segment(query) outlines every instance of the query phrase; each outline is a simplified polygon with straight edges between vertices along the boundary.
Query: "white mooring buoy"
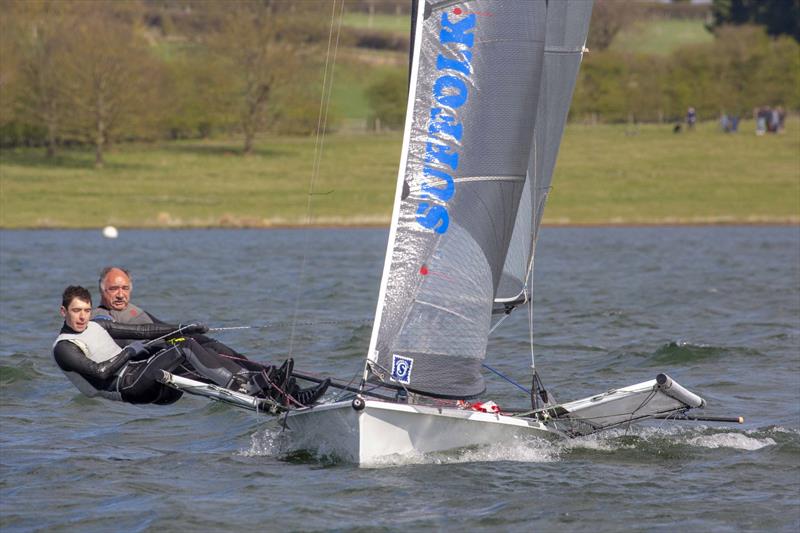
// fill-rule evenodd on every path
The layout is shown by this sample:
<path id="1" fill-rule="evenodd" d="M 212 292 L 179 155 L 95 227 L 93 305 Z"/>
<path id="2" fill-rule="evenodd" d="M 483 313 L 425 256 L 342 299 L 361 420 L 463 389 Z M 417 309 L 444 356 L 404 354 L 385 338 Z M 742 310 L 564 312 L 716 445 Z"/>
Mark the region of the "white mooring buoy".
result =
<path id="1" fill-rule="evenodd" d="M 111 239 L 117 238 L 118 236 L 118 230 L 113 226 L 110 225 L 103 228 L 102 233 L 104 237 Z"/>

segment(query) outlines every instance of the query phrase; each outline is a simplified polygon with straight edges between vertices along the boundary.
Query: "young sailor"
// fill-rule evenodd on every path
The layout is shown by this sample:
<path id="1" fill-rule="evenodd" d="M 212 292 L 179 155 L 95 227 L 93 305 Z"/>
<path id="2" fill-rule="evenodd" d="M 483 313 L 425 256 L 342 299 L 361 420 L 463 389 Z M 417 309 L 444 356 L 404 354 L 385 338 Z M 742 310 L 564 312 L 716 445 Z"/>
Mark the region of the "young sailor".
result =
<path id="1" fill-rule="evenodd" d="M 235 361 L 205 349 L 192 339 L 183 340 L 151 355 L 152 349 L 137 339 L 123 349 L 112 338 L 156 339 L 178 333 L 174 326 L 158 324 L 128 325 L 114 323 L 110 321 L 94 322 L 90 320 L 92 306 L 90 292 L 81 286 L 68 286 L 62 296 L 61 312 L 65 323 L 53 346 L 53 353 L 57 364 L 78 389 L 88 396 L 96 396 L 133 403 L 169 404 L 178 400 L 182 393 L 160 383 L 157 379 L 163 370 L 180 374 L 191 373 L 203 380 L 228 388 L 256 396 L 267 397 L 287 405 L 290 399 L 307 406 L 319 399 L 327 388 L 328 382 L 316 387 L 300 390 L 291 378 L 292 360 L 288 360 L 279 368 L 264 365 L 259 372 L 252 372 Z M 180 329 L 190 332 L 203 331 L 203 326 L 192 325 Z"/>

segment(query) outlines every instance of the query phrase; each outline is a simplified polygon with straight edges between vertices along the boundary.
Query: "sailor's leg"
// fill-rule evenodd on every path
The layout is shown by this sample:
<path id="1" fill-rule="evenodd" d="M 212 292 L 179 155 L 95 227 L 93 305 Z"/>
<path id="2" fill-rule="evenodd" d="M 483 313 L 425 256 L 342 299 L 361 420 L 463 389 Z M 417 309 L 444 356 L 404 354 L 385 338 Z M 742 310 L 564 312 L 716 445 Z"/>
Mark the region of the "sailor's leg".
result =
<path id="1" fill-rule="evenodd" d="M 290 358 L 279 368 L 257 364 L 250 361 L 243 361 L 212 352 L 192 339 L 188 339 L 182 346 L 188 362 L 198 374 L 220 386 L 255 396 L 270 397 L 281 400 L 285 395 L 284 388 L 292 372 L 293 362 Z"/>
<path id="2" fill-rule="evenodd" d="M 148 403 L 166 404 L 175 402 L 181 397 L 182 393 L 164 385 L 157 380 L 162 370 L 171 372 L 184 362 L 184 357 L 180 349 L 176 347 L 172 347 L 155 354 L 145 361 L 129 363 L 121 377 L 118 387 L 124 401 L 137 404 Z"/>
<path id="3" fill-rule="evenodd" d="M 226 355 L 240 361 L 248 361 L 247 357 L 230 347 L 216 339 L 202 335 L 193 335 L 190 337 L 203 347 L 214 353 Z"/>
<path id="4" fill-rule="evenodd" d="M 202 377 L 207 379 L 220 386 L 227 387 L 234 381 L 234 377 L 238 375 L 245 375 L 246 369 L 233 360 L 220 355 L 206 349 L 193 339 L 191 338 L 180 344 L 182 349 L 190 366 Z"/>

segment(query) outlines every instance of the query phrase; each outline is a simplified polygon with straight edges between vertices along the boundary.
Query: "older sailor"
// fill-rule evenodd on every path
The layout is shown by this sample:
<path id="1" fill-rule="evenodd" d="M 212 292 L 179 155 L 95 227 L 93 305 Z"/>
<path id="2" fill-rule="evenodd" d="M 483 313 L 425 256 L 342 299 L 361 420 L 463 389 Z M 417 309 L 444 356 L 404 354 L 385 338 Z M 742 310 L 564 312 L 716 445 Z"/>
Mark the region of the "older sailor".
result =
<path id="1" fill-rule="evenodd" d="M 101 303 L 92 311 L 92 319 L 97 321 L 104 320 L 110 320 L 117 323 L 134 325 L 151 324 L 166 324 L 161 320 L 130 301 L 133 288 L 133 282 L 129 271 L 121 267 L 115 266 L 106 266 L 101 272 L 98 283 L 101 296 Z M 208 332 L 208 328 L 199 328 L 192 334 L 192 338 L 205 348 L 214 352 L 238 359 L 243 362 L 249 360 L 245 356 L 232 348 L 217 340 L 201 334 Z M 258 370 L 254 366 L 251 370 Z"/>

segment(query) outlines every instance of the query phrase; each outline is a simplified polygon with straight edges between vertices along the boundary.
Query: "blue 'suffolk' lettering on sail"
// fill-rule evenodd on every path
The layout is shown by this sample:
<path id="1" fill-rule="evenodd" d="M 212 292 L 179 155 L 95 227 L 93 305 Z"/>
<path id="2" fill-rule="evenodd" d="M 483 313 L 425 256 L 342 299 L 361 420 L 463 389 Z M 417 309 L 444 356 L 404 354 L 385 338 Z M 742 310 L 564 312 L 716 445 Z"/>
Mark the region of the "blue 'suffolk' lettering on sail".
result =
<path id="1" fill-rule="evenodd" d="M 449 215 L 446 203 L 454 196 L 454 181 L 449 172 L 457 170 L 459 161 L 458 147 L 463 135 L 463 127 L 454 111 L 466 104 L 469 97 L 469 85 L 463 77 L 469 78 L 472 74 L 472 48 L 474 43 L 475 13 L 451 21 L 446 11 L 441 18 L 440 45 L 448 44 L 437 57 L 436 68 L 442 73 L 435 81 L 432 89 L 434 100 L 439 106 L 430 108 L 430 122 L 428 126 L 428 140 L 425 145 L 425 157 L 424 178 L 415 220 L 422 226 L 444 234 L 449 226 Z M 459 8 L 453 11 L 457 18 L 461 13 Z M 437 200 L 438 204 L 427 200 Z"/>
<path id="2" fill-rule="evenodd" d="M 395 354 L 393 356 L 392 363 L 391 380 L 406 385 L 410 383 L 413 364 L 413 359 Z"/>

